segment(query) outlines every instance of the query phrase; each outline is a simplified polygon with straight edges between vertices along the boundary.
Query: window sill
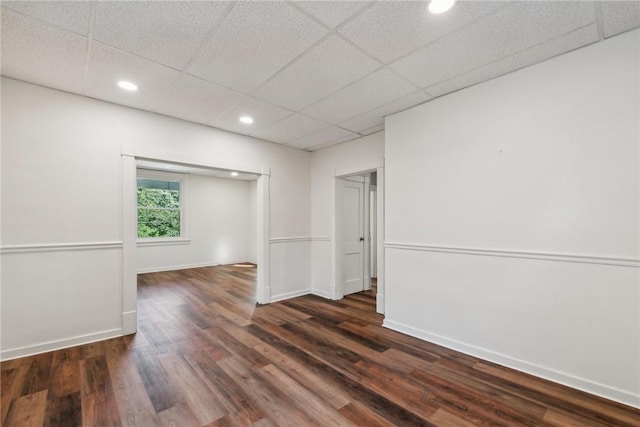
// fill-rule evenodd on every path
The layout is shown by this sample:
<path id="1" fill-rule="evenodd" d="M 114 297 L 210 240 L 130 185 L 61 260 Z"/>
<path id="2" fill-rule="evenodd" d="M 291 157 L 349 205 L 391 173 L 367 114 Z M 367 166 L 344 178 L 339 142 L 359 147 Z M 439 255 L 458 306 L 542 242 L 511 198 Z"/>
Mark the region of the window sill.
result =
<path id="1" fill-rule="evenodd" d="M 170 239 L 164 239 L 142 240 L 137 240 L 137 247 L 165 246 L 178 245 L 188 245 L 191 243 L 191 239 L 177 238 Z"/>

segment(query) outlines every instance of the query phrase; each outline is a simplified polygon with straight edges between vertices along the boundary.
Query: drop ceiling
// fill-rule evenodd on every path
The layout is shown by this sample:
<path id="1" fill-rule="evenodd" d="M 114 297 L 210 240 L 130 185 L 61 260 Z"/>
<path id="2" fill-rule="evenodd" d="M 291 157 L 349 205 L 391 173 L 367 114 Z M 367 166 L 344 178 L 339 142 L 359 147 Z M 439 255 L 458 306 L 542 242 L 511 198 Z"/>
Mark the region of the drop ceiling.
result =
<path id="1" fill-rule="evenodd" d="M 640 1 L 490 1 L 458 1 L 452 10 L 439 16 L 426 12 L 426 2 L 392 1 L 375 2 L 353 1 L 159 2 L 95 1 L 50 2 L 2 1 L 2 75 L 93 98 L 174 117 L 302 149 L 313 150 L 383 130 L 385 116 L 441 96 L 640 26 Z M 136 93 L 122 91 L 115 85 L 120 79 L 134 82 L 140 87 Z M 254 117 L 254 123 L 248 126 L 237 121 L 242 114 Z"/>

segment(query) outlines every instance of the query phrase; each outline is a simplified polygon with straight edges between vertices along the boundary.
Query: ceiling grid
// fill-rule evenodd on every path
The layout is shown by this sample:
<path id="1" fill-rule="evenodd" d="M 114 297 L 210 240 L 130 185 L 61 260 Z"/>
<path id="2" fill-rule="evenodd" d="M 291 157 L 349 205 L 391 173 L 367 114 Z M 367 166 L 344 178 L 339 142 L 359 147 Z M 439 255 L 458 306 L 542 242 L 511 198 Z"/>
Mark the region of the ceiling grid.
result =
<path id="1" fill-rule="evenodd" d="M 2 1 L 2 75 L 17 79 L 139 109 L 146 110 L 310 151 L 383 130 L 384 117 L 441 96 L 574 50 L 640 26 L 640 1 L 529 1 L 507 2 L 458 0 L 451 10 L 438 16 L 427 12 L 428 2 L 383 1 L 253 1 L 231 2 L 183 1 L 179 2 L 65 1 L 54 2 Z M 123 92 L 117 86 L 118 79 L 134 82 L 140 89 L 134 93 Z M 242 115 L 254 118 L 250 125 L 237 121 Z"/>

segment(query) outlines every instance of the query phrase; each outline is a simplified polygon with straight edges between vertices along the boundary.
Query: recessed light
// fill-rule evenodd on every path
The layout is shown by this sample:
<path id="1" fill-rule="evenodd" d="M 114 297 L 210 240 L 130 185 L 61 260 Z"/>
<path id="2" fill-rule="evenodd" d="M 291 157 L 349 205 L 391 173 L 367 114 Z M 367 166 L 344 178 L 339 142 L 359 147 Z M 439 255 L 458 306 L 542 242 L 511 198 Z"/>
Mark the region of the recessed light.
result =
<path id="1" fill-rule="evenodd" d="M 127 81 L 119 81 L 118 84 L 119 87 L 125 90 L 130 91 L 136 91 L 138 90 L 138 86 L 135 84 L 131 82 Z"/>
<path id="2" fill-rule="evenodd" d="M 448 11 L 454 4 L 456 0 L 431 0 L 428 7 L 429 11 L 434 14 L 439 14 Z"/>
<path id="3" fill-rule="evenodd" d="M 255 121 L 254 120 L 252 117 L 248 116 L 241 116 L 239 119 L 240 122 L 246 124 L 251 124 Z"/>
<path id="4" fill-rule="evenodd" d="M 239 173 L 234 171 L 230 173 L 230 175 L 235 177 L 239 175 Z"/>

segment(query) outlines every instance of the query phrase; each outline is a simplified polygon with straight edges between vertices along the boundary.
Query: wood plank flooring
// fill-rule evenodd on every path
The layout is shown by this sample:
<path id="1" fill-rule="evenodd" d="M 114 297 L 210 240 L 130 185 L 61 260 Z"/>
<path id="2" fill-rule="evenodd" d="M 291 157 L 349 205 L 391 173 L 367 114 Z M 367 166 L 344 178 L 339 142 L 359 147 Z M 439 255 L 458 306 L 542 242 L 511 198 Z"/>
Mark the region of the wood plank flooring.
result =
<path id="1" fill-rule="evenodd" d="M 1 418 L 3 426 L 260 426 L 463 426 L 479 425 L 640 426 L 640 411 L 381 328 L 382 317 L 375 313 L 375 298 L 371 290 L 333 302 L 312 295 L 257 307 L 254 292 L 255 268 L 221 266 L 139 275 L 139 333 L 129 336 L 1 363 Z"/>

